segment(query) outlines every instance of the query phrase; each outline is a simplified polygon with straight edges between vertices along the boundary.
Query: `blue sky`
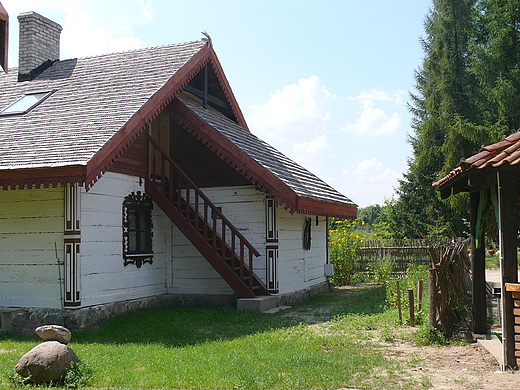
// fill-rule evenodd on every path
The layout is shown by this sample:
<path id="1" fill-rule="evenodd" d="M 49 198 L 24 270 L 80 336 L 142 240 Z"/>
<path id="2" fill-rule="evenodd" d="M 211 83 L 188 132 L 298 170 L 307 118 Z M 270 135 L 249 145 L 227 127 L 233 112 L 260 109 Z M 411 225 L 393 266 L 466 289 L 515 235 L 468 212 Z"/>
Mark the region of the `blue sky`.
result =
<path id="1" fill-rule="evenodd" d="M 419 41 L 423 33 L 423 23 L 432 0 L 297 0 L 220 0 L 200 0 L 196 2 L 165 0 L 0 0 L 10 16 L 10 66 L 17 66 L 18 34 L 17 14 L 26 11 L 35 11 L 61 24 L 61 59 L 72 58 L 201 39 L 203 30 L 211 35 L 216 52 L 251 130 L 284 153 L 309 169 L 363 207 L 391 198 L 398 179 L 407 168 L 406 162 L 412 152 L 406 138 L 411 131 L 407 103 L 414 86 L 414 71 L 420 67 L 423 54 Z"/>

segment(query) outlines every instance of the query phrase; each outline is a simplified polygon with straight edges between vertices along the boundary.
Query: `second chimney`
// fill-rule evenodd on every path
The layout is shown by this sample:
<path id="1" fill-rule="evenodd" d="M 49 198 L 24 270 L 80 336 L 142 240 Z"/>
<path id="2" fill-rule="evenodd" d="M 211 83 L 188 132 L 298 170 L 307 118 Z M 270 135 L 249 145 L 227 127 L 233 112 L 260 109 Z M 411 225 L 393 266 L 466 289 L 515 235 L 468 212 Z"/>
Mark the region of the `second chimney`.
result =
<path id="1" fill-rule="evenodd" d="M 19 50 L 18 81 L 27 81 L 33 79 L 59 59 L 60 51 L 60 35 L 62 28 L 59 24 L 32 11 L 23 13 L 18 16 L 19 26 Z"/>

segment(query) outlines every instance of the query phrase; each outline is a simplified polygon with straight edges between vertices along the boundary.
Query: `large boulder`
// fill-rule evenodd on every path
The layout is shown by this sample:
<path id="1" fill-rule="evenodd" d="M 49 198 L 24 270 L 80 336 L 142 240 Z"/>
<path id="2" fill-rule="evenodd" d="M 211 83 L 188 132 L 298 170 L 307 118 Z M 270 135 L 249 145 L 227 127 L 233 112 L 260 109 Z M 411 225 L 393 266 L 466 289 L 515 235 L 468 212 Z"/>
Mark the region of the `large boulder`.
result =
<path id="1" fill-rule="evenodd" d="M 45 325 L 39 327 L 35 329 L 36 334 L 44 340 L 47 341 L 57 341 L 64 344 L 69 344 L 71 337 L 71 332 L 66 328 L 62 326 L 58 325 Z"/>
<path id="2" fill-rule="evenodd" d="M 47 341 L 33 348 L 20 359 L 15 368 L 18 374 L 34 383 L 43 383 L 58 382 L 62 380 L 66 372 L 73 363 L 78 363 L 78 358 L 72 349 L 57 341 Z"/>

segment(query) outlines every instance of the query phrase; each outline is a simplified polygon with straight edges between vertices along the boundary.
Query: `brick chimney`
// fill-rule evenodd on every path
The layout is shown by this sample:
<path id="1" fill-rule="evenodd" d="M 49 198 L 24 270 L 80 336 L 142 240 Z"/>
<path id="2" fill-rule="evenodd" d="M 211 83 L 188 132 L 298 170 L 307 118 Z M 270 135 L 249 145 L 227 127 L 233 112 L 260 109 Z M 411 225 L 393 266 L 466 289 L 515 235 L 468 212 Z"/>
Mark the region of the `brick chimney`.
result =
<path id="1" fill-rule="evenodd" d="M 41 15 L 32 11 L 23 13 L 18 16 L 19 24 L 19 54 L 18 81 L 25 81 L 32 80 L 59 59 L 60 45 L 60 35 L 62 28 L 60 25 Z"/>

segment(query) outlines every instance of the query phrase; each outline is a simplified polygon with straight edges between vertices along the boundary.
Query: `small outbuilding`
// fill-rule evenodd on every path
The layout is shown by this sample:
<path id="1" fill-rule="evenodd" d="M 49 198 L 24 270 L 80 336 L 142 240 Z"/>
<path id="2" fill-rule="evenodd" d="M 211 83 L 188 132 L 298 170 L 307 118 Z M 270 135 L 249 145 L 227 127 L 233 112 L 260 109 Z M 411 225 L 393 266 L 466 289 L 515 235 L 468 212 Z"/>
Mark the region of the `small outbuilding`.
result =
<path id="1" fill-rule="evenodd" d="M 503 345 L 503 360 L 505 367 L 517 367 L 520 356 L 520 345 L 518 341 L 520 333 L 520 285 L 518 285 L 518 262 L 517 258 L 519 225 L 518 213 L 519 209 L 520 149 L 520 131 L 492 145 L 482 147 L 478 154 L 461 161 L 447 176 L 432 184 L 440 190 L 443 198 L 462 192 L 469 192 L 471 208 L 472 262 L 473 285 L 472 289 L 473 309 L 473 333 L 487 333 L 488 329 L 487 321 L 485 263 L 485 252 L 486 248 L 482 217 L 488 204 L 492 204 L 496 216 L 499 233 L 499 241 L 501 280 Z"/>

